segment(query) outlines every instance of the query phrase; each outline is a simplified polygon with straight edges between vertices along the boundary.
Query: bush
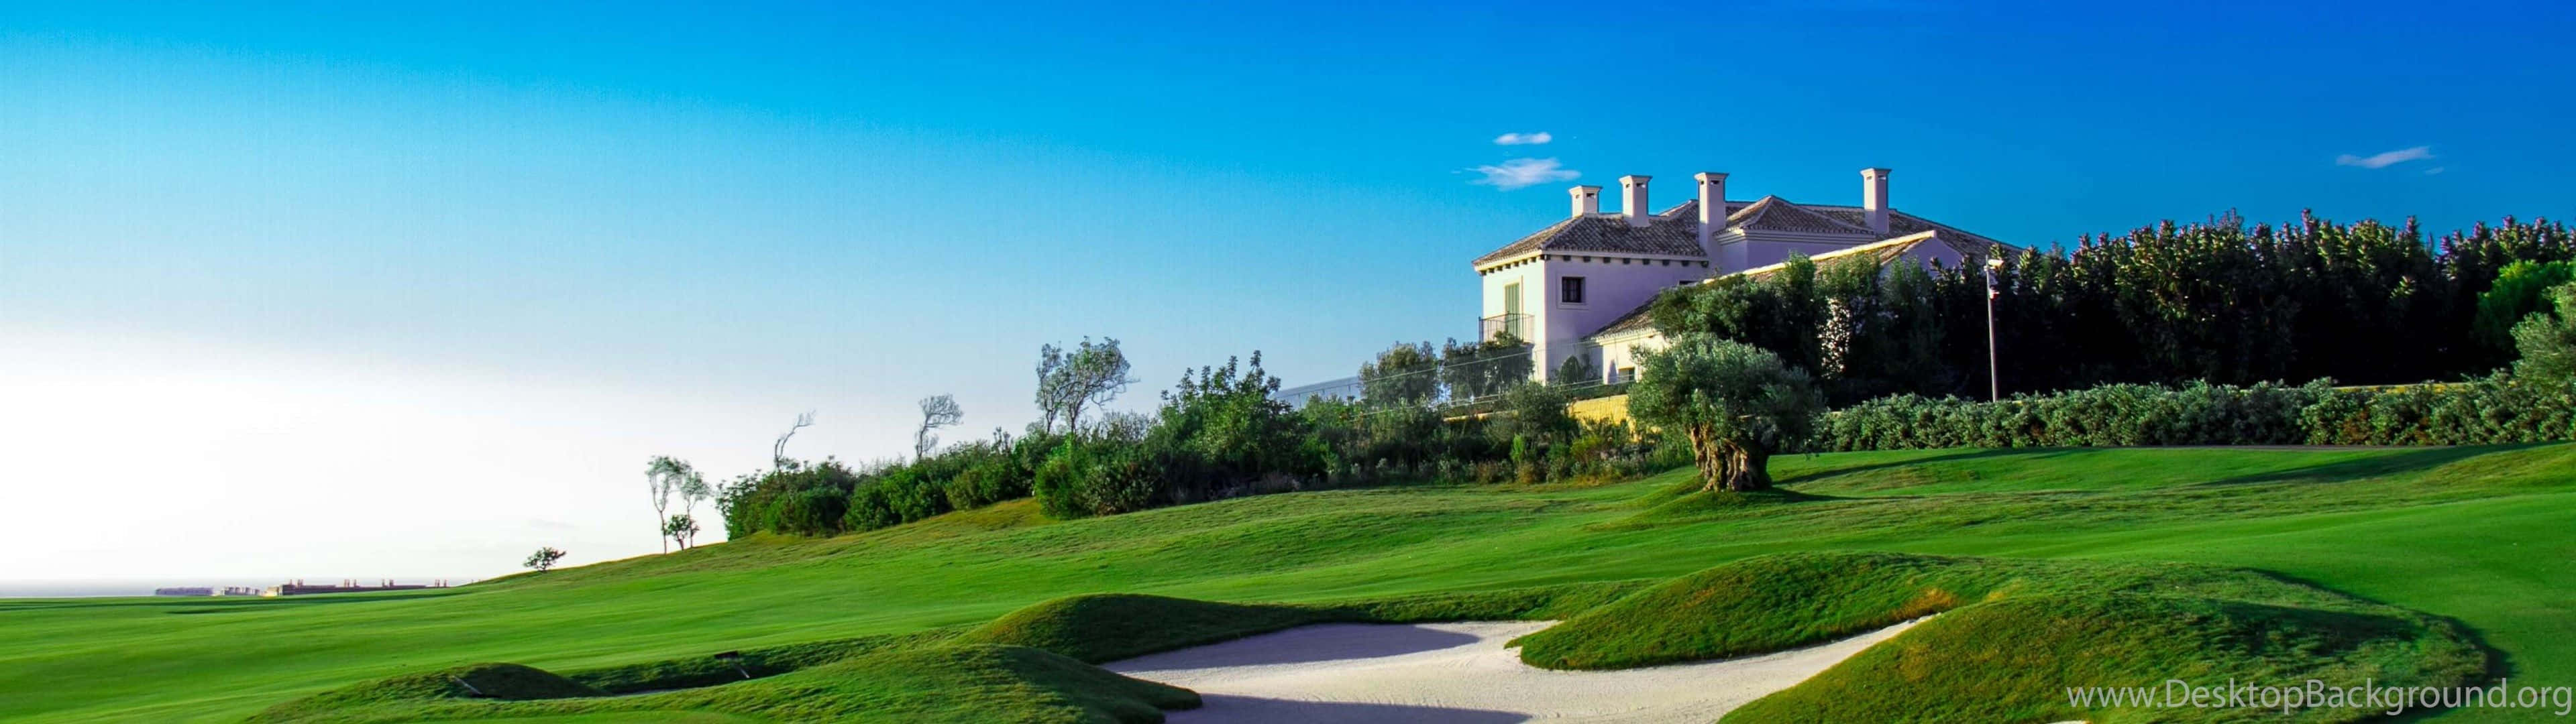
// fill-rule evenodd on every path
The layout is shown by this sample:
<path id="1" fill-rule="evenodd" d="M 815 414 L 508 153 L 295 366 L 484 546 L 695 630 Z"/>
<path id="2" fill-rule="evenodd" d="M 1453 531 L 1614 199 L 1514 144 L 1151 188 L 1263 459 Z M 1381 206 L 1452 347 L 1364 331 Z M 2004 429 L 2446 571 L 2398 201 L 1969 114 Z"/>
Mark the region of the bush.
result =
<path id="1" fill-rule="evenodd" d="M 2288 444 L 2431 445 L 2518 443 L 2572 439 L 2571 411 L 2576 411 L 2576 386 L 2502 376 L 2466 383 L 2379 389 L 2336 389 L 2323 380 L 2300 386 L 2261 384 L 2240 387 L 2200 383 L 2178 388 L 2146 385 L 2112 385 L 2052 395 L 2020 396 L 1996 403 L 1902 395 L 1874 400 L 1820 416 L 1809 450 L 1836 451 L 1962 447 L 2093 447 L 2179 445 L 2284 445 Z"/>
<path id="2" fill-rule="evenodd" d="M 1030 496 L 1031 491 L 1029 474 L 1012 457 L 997 455 L 978 462 L 959 473 L 947 483 L 944 491 L 951 509 L 964 510 L 979 508 L 999 502 Z"/>
<path id="3" fill-rule="evenodd" d="M 1078 477 L 1078 471 L 1087 467 L 1087 455 L 1081 445 L 1068 441 L 1036 467 L 1033 483 L 1033 495 L 1047 516 L 1059 519 L 1083 518 L 1091 513 L 1078 497 L 1083 486 Z"/>
<path id="4" fill-rule="evenodd" d="M 2546 309 L 2532 313 L 2512 328 L 2512 335 L 2520 357 L 2514 368 L 2516 374 L 2529 381 L 2563 385 L 2576 380 L 2576 283 L 2558 285 L 2549 291 Z"/>

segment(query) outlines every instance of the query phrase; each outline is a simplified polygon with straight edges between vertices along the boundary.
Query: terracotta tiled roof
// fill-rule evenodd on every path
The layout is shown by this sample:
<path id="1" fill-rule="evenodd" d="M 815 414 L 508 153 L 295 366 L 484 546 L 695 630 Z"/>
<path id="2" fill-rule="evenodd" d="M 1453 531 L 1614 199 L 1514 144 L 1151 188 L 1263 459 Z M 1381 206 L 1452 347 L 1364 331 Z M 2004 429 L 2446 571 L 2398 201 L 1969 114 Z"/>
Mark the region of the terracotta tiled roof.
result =
<path id="1" fill-rule="evenodd" d="M 1889 213 L 1889 238 L 1900 237 L 1927 231 L 1942 231 L 1945 238 L 1955 243 L 1962 242 L 1972 243 L 1982 246 L 1993 246 L 2001 243 L 1993 239 L 1908 214 L 1900 210 L 1891 209 Z M 1865 228 L 1867 223 L 1865 209 L 1853 206 L 1801 205 L 1805 209 L 1841 222 Z"/>
<path id="2" fill-rule="evenodd" d="M 1760 231 L 1765 230 L 1815 234 L 1872 236 L 1872 232 L 1865 226 L 1846 223 L 1818 213 L 1775 196 L 1767 196 L 1731 217 L 1735 224 L 1749 230 Z"/>
<path id="3" fill-rule="evenodd" d="M 1865 254 L 1874 256 L 1882 263 L 1893 261 L 1927 243 L 1946 245 L 1963 257 L 1972 258 L 1980 257 L 1997 244 L 1990 239 L 1961 232 L 1950 231 L 1943 227 L 1814 255 L 1810 260 L 1821 264 L 1846 257 Z M 1654 303 L 1650 300 L 1586 337 L 1593 337 L 1652 328 L 1651 309 Z M 1757 279 L 1769 276 L 1785 267 L 1783 263 L 1745 270 L 1739 273 Z M 1891 228 L 1897 226 L 1892 215 Z"/>
<path id="4" fill-rule="evenodd" d="M 1656 215 L 1662 218 L 1685 219 L 1696 220 L 1699 203 L 1696 199 L 1690 199 Z M 1730 217 L 1755 203 L 1754 201 L 1730 200 L 1726 202 Z"/>
<path id="5" fill-rule="evenodd" d="M 1586 337 L 1604 336 L 1624 332 L 1646 329 L 1652 328 L 1651 311 L 1655 300 L 1650 300 Z"/>
<path id="6" fill-rule="evenodd" d="M 1706 258 L 1698 244 L 1695 220 L 1650 217 L 1650 225 L 1643 227 L 1631 226 L 1624 217 L 1612 214 L 1567 218 L 1477 259 L 1473 264 L 1478 266 L 1535 251 L 1618 252 Z"/>

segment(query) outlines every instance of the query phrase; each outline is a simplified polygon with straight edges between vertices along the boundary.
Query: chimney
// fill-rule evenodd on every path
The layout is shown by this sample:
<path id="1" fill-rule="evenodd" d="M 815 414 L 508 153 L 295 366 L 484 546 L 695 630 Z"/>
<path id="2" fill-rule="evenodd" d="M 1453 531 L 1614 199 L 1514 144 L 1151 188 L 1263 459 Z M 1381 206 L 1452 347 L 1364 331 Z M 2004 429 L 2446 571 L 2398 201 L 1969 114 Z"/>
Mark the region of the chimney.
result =
<path id="1" fill-rule="evenodd" d="M 1860 172 L 1864 180 L 1864 209 L 1868 226 L 1874 233 L 1883 238 L 1889 234 L 1888 177 L 1892 170 L 1884 168 L 1867 168 Z"/>
<path id="2" fill-rule="evenodd" d="M 1598 186 L 1578 185 L 1569 189 L 1569 193 L 1572 198 L 1571 216 L 1575 218 L 1581 218 L 1599 213 L 1599 194 L 1602 189 Z"/>
<path id="3" fill-rule="evenodd" d="M 1619 178 L 1623 189 L 1623 214 L 1629 224 L 1634 227 L 1645 227 L 1651 223 L 1651 213 L 1648 209 L 1648 188 L 1649 176 L 1630 175 Z"/>
<path id="4" fill-rule="evenodd" d="M 1720 172 L 1703 172 L 1694 175 L 1698 183 L 1698 241 L 1701 248 L 1713 256 L 1712 241 L 1715 235 L 1725 230 L 1728 220 L 1725 201 L 1725 182 L 1727 174 Z"/>

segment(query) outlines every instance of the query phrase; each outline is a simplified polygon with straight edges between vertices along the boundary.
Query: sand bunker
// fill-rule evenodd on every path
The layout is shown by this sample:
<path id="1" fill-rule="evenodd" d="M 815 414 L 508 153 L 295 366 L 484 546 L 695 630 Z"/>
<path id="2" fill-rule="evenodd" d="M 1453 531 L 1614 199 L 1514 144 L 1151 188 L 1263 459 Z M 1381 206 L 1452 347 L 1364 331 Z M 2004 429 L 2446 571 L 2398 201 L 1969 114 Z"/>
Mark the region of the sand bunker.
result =
<path id="1" fill-rule="evenodd" d="M 1707 722 L 1740 705 L 1793 685 L 1912 625 L 1908 622 L 1816 647 L 1721 661 L 1602 672 L 1551 671 L 1525 665 L 1503 644 L 1513 638 L 1548 627 L 1554 622 L 1475 622 L 1413 625 L 1334 624 L 1309 626 L 1217 644 L 1151 655 L 1109 664 L 1106 668 L 1133 677 L 1185 687 L 1203 694 L 1203 709 L 1168 712 L 1170 722 L 1448 722 L 1477 724 L 1552 719 L 1630 722 Z"/>

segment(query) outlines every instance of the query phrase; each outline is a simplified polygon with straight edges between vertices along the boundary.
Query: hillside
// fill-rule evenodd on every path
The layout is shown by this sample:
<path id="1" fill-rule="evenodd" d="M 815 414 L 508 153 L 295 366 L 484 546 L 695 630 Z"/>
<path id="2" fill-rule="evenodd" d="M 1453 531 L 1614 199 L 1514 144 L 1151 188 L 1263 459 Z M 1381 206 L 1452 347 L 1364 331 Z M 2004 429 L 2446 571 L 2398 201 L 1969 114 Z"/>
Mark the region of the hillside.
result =
<path id="1" fill-rule="evenodd" d="M 982 625 L 1035 603 L 1082 593 L 1129 593 L 1236 602 L 1311 603 L 1586 582 L 1667 580 L 1754 555 L 1792 551 L 1853 550 L 2074 560 L 2167 561 L 2261 569 L 2379 603 L 2449 617 L 2495 653 L 2517 681 L 2576 682 L 2576 511 L 2576 445 L 2315 451 L 2226 449 L 1927 451 L 1783 457 L 1773 463 L 1786 492 L 1720 498 L 1687 491 L 1679 474 L 1596 488 L 1428 487 L 1273 495 L 1063 523 L 1044 521 L 1024 501 L 828 541 L 764 537 L 437 592 L 267 601 L 142 599 L 0 603 L 0 718 L 39 720 L 235 721 L 299 697 L 381 678 L 495 661 L 569 673 L 725 651 Z M 958 666 L 1057 667 L 1004 645 Z M 2469 711 L 2443 720 L 2512 720 L 2512 714 Z"/>

